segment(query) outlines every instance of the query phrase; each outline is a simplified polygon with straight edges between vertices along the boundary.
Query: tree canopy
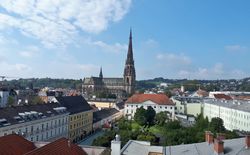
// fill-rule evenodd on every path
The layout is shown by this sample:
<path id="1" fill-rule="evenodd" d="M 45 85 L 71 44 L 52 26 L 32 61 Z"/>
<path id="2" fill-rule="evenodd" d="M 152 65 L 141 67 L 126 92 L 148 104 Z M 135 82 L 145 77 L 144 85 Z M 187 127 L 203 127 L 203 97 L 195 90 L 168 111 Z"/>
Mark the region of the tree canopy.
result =
<path id="1" fill-rule="evenodd" d="M 154 121 L 156 113 L 154 109 L 150 106 L 147 109 L 146 111 L 143 107 L 138 108 L 136 111 L 135 116 L 134 114 L 134 119 L 139 125 L 144 126 L 148 125 L 150 126 L 154 124 Z"/>

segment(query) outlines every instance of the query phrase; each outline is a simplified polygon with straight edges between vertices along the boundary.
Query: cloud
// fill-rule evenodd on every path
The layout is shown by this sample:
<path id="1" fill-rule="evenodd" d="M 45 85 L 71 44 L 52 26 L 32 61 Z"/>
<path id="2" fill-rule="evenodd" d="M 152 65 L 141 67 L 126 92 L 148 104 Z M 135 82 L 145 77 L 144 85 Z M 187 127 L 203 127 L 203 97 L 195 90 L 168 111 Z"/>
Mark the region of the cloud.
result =
<path id="1" fill-rule="evenodd" d="M 84 72 L 91 73 L 92 73 L 100 69 L 99 66 L 98 66 L 91 64 L 79 64 L 76 66 Z"/>
<path id="2" fill-rule="evenodd" d="M 237 69 L 231 69 L 225 68 L 223 64 L 221 63 L 216 63 L 211 67 L 205 67 L 191 68 L 188 70 L 181 70 L 177 71 L 177 74 L 179 78 L 199 79 L 223 79 L 238 78 L 242 78 L 247 76 L 247 75 L 244 71 Z"/>
<path id="3" fill-rule="evenodd" d="M 38 54 L 39 52 L 39 48 L 36 46 L 29 46 L 24 49 L 26 50 L 24 50 L 20 52 L 19 51 L 20 56 L 21 56 L 25 58 L 31 58 Z"/>
<path id="4" fill-rule="evenodd" d="M 0 9 L 4 10 L 0 12 L 0 29 L 17 29 L 23 34 L 30 37 L 35 38 L 39 40 L 48 47 L 60 46 L 64 46 L 70 43 L 74 43 L 77 35 L 81 32 L 98 33 L 107 29 L 108 25 L 112 23 L 120 21 L 128 12 L 131 5 L 131 0 L 75 0 L 71 1 L 65 0 L 58 0 L 54 1 L 48 0 L 5 0 L 0 2 Z"/>
<path id="5" fill-rule="evenodd" d="M 244 46 L 238 45 L 227 45 L 226 47 L 225 45 L 225 50 L 229 52 L 245 52 L 248 48 Z"/>
<path id="6" fill-rule="evenodd" d="M 14 70 L 21 71 L 30 71 L 31 69 L 31 67 L 24 64 L 16 64 L 12 66 L 9 68 L 13 67 Z"/>
<path id="7" fill-rule="evenodd" d="M 191 58 L 188 58 L 190 57 L 183 55 L 185 54 L 177 54 L 169 53 L 165 53 L 163 54 L 157 54 L 156 58 L 159 60 L 163 61 L 166 63 L 164 64 L 171 65 L 188 65 L 192 63 Z"/>
<path id="8" fill-rule="evenodd" d="M 20 63 L 16 63 L 12 64 L 11 63 L 1 62 L 0 65 L 1 65 L 0 70 L 0 72 L 6 74 L 3 76 L 11 76 L 18 77 L 16 76 L 23 77 L 30 77 L 30 76 L 32 72 L 32 67 L 29 66 L 25 64 Z"/>
<path id="9" fill-rule="evenodd" d="M 126 44 L 114 43 L 116 44 L 108 44 L 102 41 L 94 41 L 90 42 L 89 40 L 88 44 L 91 45 L 95 46 L 102 49 L 102 51 L 114 53 L 117 53 L 126 52 L 127 48 L 128 48 Z"/>

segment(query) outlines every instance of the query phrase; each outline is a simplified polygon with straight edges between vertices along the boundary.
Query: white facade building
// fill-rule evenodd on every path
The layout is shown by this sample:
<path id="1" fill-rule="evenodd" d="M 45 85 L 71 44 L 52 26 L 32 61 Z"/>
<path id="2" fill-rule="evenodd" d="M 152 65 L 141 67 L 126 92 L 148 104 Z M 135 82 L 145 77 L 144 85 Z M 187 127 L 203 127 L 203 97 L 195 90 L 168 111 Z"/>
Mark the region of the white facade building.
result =
<path id="1" fill-rule="evenodd" d="M 5 90 L 0 90 L 0 107 L 5 107 L 8 101 L 9 93 L 9 91 Z"/>
<path id="2" fill-rule="evenodd" d="M 145 109 L 146 109 L 150 106 L 154 109 L 156 113 L 163 112 L 161 111 L 165 111 L 169 112 L 172 119 L 174 118 L 175 110 L 175 105 L 166 95 L 162 94 L 135 94 L 126 101 L 125 106 L 124 115 L 128 117 L 128 119 L 132 119 L 137 109 L 138 108 L 142 107 Z"/>
<path id="3" fill-rule="evenodd" d="M 63 137 L 68 138 L 68 119 L 69 113 L 66 108 L 61 106 L 57 104 L 41 104 L 39 105 L 24 106 L 16 107 L 8 107 L 0 110 L 0 136 L 8 135 L 9 134 L 16 133 L 22 135 L 27 139 L 31 141 L 50 141 L 58 139 Z"/>
<path id="4" fill-rule="evenodd" d="M 224 122 L 224 125 L 226 129 L 231 130 L 250 131 L 250 103 L 245 101 L 225 100 L 207 99 L 208 100 L 204 100 L 204 113 L 203 111 L 204 117 L 208 117 L 208 118 L 210 122 L 212 118 L 217 117 L 221 118 Z"/>

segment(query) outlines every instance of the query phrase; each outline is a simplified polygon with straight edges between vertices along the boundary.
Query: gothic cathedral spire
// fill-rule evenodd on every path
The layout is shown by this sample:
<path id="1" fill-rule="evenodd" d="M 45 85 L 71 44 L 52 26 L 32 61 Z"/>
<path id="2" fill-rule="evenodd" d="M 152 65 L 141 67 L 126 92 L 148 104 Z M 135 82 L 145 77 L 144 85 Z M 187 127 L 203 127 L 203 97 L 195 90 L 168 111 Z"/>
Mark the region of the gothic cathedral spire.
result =
<path id="1" fill-rule="evenodd" d="M 102 67 L 100 69 L 99 78 L 103 79 L 101 78 L 103 78 Z"/>
<path id="2" fill-rule="evenodd" d="M 130 28 L 130 32 L 129 41 L 127 57 L 124 70 L 124 81 L 125 91 L 128 93 L 126 94 L 130 94 L 134 93 L 135 85 L 136 75 L 135 71 L 133 55 L 132 38 L 132 31 Z"/>

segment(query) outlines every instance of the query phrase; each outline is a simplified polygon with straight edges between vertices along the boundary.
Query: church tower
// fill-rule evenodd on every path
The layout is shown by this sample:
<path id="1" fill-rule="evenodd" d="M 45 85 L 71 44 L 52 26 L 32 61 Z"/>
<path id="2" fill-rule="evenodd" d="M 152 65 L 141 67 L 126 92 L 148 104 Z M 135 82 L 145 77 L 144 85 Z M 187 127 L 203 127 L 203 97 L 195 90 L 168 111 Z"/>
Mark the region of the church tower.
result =
<path id="1" fill-rule="evenodd" d="M 127 57 L 124 70 L 124 87 L 126 88 L 124 88 L 128 95 L 129 94 L 133 94 L 135 89 L 136 74 L 135 71 L 133 55 L 132 40 L 132 32 L 130 28 L 130 32 L 129 41 Z"/>
<path id="2" fill-rule="evenodd" d="M 103 79 L 102 66 L 100 69 L 99 78 Z"/>

